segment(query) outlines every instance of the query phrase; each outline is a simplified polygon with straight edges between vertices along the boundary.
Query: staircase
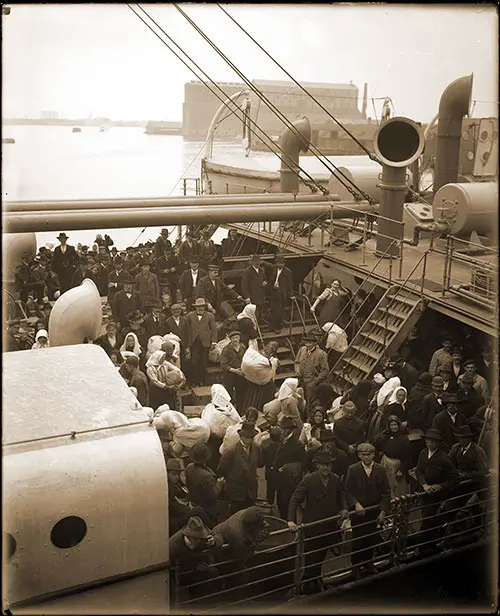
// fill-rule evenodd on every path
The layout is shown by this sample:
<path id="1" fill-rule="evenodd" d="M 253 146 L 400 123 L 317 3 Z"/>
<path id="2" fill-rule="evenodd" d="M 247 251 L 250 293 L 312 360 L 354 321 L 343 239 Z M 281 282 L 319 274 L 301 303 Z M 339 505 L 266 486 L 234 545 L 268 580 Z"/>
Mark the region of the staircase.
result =
<path id="1" fill-rule="evenodd" d="M 392 285 L 386 292 L 353 339 L 348 348 L 339 358 L 334 368 L 332 378 L 332 384 L 336 392 L 340 395 L 363 379 L 370 379 L 382 361 L 397 352 L 425 310 L 425 303 L 417 293 L 399 285 Z"/>

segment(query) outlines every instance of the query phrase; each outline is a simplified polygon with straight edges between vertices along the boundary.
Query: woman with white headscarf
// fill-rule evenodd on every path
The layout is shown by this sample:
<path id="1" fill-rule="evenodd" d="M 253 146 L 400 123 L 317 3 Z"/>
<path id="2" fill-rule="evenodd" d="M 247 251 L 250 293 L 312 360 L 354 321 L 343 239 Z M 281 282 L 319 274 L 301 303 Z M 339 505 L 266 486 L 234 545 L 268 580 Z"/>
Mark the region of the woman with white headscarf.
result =
<path id="1" fill-rule="evenodd" d="M 40 329 L 36 334 L 35 338 L 35 342 L 32 346 L 32 349 L 49 348 L 50 346 L 48 335 L 48 332 L 44 329 Z"/>
<path id="2" fill-rule="evenodd" d="M 289 417 L 294 420 L 296 427 L 300 433 L 303 425 L 305 406 L 305 402 L 298 391 L 298 378 L 286 378 L 281 385 L 277 396 L 281 406 L 281 410 L 279 415 L 278 420 L 285 416 Z"/>
<path id="3" fill-rule="evenodd" d="M 146 373 L 150 383 L 150 406 L 155 409 L 159 406 L 166 403 L 173 409 L 178 408 L 180 401 L 177 395 L 178 391 L 186 382 L 185 376 L 181 370 L 175 365 L 173 356 L 174 350 L 174 344 L 168 341 L 164 341 L 160 350 L 153 353 L 146 363 Z"/>
<path id="4" fill-rule="evenodd" d="M 388 417 L 392 415 L 397 416 L 402 423 L 403 429 L 405 429 L 407 424 L 407 410 L 406 405 L 408 394 L 406 388 L 399 386 L 394 389 L 391 395 L 384 410 L 381 423 L 381 428 L 384 429 L 387 425 Z"/>
<path id="5" fill-rule="evenodd" d="M 401 386 L 401 382 L 398 376 L 390 376 L 391 372 L 390 372 L 386 381 L 379 389 L 376 395 L 376 401 L 377 407 L 370 421 L 368 429 L 368 440 L 370 440 L 376 436 L 381 430 L 381 420 L 390 399 L 396 389 Z M 386 372 L 393 370 L 389 367 Z"/>
<path id="6" fill-rule="evenodd" d="M 133 355 L 134 355 L 139 359 L 142 352 L 142 349 L 136 334 L 132 332 L 128 332 L 125 336 L 124 340 L 119 350 L 121 354 L 124 359 Z"/>
<path id="7" fill-rule="evenodd" d="M 258 335 L 258 324 L 256 316 L 256 304 L 247 304 L 244 308 L 241 313 L 237 315 L 238 326 L 241 336 L 241 342 L 248 347 L 250 340 L 256 340 Z"/>

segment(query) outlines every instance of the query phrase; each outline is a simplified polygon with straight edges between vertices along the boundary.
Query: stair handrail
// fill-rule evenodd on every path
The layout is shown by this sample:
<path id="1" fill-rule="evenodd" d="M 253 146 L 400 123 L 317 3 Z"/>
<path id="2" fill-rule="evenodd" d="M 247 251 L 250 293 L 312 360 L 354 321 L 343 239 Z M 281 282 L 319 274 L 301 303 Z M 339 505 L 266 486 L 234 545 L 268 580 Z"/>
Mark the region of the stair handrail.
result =
<path id="1" fill-rule="evenodd" d="M 309 310 L 310 310 L 313 316 L 315 321 L 318 328 L 321 329 L 321 327 L 314 311 L 311 311 L 312 305 L 309 297 L 305 294 L 301 293 L 297 293 L 296 295 L 306 300 L 309 306 Z"/>
<path id="2" fill-rule="evenodd" d="M 292 299 L 292 306 L 294 302 L 295 303 L 300 319 L 301 320 L 304 334 L 305 336 L 307 329 L 306 324 L 302 313 L 299 306 L 296 296 Z M 289 322 L 292 324 L 292 321 Z"/>
<path id="3" fill-rule="evenodd" d="M 389 301 L 385 308 L 377 318 L 375 323 L 373 323 L 368 333 L 372 333 L 382 318 L 386 317 L 386 309 L 390 307 L 394 301 L 398 299 L 398 292 L 408 288 L 407 284 L 410 278 L 423 261 L 424 265 L 422 272 L 422 276 L 419 282 L 415 283 L 411 283 L 415 286 L 420 283 L 421 290 L 420 291 L 421 299 L 423 296 L 423 284 L 426 270 L 427 256 L 432 249 L 429 248 L 423 253 L 418 261 L 409 273 L 403 283 L 399 283 L 396 285 L 391 285 L 384 294 L 372 312 L 368 317 L 351 341 L 349 347 L 356 341 L 361 334 L 365 324 L 370 321 L 370 318 L 374 312 L 378 309 L 380 303 L 387 295 L 393 287 L 397 287 L 395 294 Z M 344 354 L 343 353 L 330 371 L 326 378 L 335 371 L 338 364 L 341 360 Z M 354 358 L 362 352 L 354 348 L 354 353 L 349 359 Z M 410 288 L 404 299 L 407 299 L 414 290 Z M 345 374 L 344 370 L 341 374 Z"/>
<path id="4" fill-rule="evenodd" d="M 392 262 L 392 256 L 389 252 L 392 248 L 399 240 L 393 240 L 386 249 L 379 257 L 376 262 L 368 273 L 366 274 L 364 279 L 356 291 L 357 293 L 367 281 L 369 277 L 373 274 L 380 263 L 386 256 L 389 253 Z M 368 299 L 368 294 L 367 296 L 358 309 L 347 324 L 345 329 L 347 329 L 352 322 L 354 318 L 365 303 Z M 337 320 L 344 312 L 347 308 L 351 306 L 351 301 L 349 301 L 342 309 L 337 316 Z M 333 325 L 328 331 L 324 331 L 320 342 L 326 340 L 328 335 L 333 327 Z M 318 324 L 319 327 L 319 321 Z"/>

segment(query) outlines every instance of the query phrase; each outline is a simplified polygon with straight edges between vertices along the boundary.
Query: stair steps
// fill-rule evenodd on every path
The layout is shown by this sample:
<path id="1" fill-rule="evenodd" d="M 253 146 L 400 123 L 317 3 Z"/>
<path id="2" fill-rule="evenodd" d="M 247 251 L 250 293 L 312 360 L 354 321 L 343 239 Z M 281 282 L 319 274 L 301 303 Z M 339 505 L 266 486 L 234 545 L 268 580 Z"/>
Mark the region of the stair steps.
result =
<path id="1" fill-rule="evenodd" d="M 370 379 L 382 361 L 395 354 L 419 319 L 423 312 L 425 304 L 418 295 L 399 285 L 393 285 L 388 289 L 361 328 L 357 332 L 346 351 L 340 356 L 334 368 L 332 378 L 332 384 L 336 392 L 340 395 L 363 379 Z"/>

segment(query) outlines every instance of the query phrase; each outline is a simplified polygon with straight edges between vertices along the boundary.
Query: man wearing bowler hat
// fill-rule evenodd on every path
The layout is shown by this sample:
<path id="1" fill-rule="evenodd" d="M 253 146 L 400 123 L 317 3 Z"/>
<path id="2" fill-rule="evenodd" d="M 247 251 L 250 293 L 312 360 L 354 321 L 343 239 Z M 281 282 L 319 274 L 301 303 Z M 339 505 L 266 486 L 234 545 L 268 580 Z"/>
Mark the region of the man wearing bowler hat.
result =
<path id="1" fill-rule="evenodd" d="M 190 377 L 191 385 L 204 385 L 206 381 L 206 373 L 208 361 L 208 353 L 211 346 L 215 345 L 217 341 L 217 330 L 214 315 L 206 311 L 206 302 L 204 298 L 197 298 L 194 303 L 194 311 L 189 312 L 186 318 L 187 331 L 186 350 L 186 359 L 190 361 Z"/>
<path id="2" fill-rule="evenodd" d="M 444 391 L 443 389 L 444 385 L 444 379 L 440 376 L 433 376 L 431 383 L 432 392 L 424 396 L 422 403 L 422 424 L 425 430 L 431 427 L 434 417 L 444 409 L 443 397 Z"/>
<path id="3" fill-rule="evenodd" d="M 459 386 L 465 375 L 471 376 L 473 381 L 473 389 L 480 393 L 486 402 L 490 401 L 489 400 L 489 391 L 488 384 L 485 378 L 478 374 L 477 369 L 477 362 L 471 358 L 463 363 L 464 370 L 464 374 L 459 376 L 457 380 Z"/>
<path id="4" fill-rule="evenodd" d="M 340 537 L 339 532 L 340 522 L 348 517 L 347 505 L 341 480 L 338 475 L 331 471 L 332 457 L 327 451 L 319 450 L 314 454 L 315 471 L 305 476 L 295 489 L 289 503 L 287 517 L 289 529 L 293 532 L 297 532 L 297 512 L 300 506 L 304 505 L 302 520 L 304 524 L 335 517 L 336 519 L 326 521 L 307 528 L 305 532 L 305 562 L 303 578 L 307 580 L 304 585 L 304 592 L 308 594 L 321 590 L 321 570 L 323 561 L 327 555 L 328 551 L 338 543 Z"/>
<path id="5" fill-rule="evenodd" d="M 477 444 L 473 440 L 473 432 L 467 424 L 457 429 L 455 435 L 458 440 L 452 447 L 449 454 L 449 458 L 459 472 L 460 480 L 472 480 L 476 482 L 483 483 L 488 471 L 488 463 L 485 451 Z"/>
<path id="6" fill-rule="evenodd" d="M 138 292 L 134 290 L 134 283 L 132 278 L 128 272 L 125 272 L 122 277 L 123 289 L 115 294 L 113 301 L 111 305 L 113 317 L 116 323 L 120 325 L 120 328 L 127 328 L 129 324 L 128 315 L 131 313 L 142 312 L 143 308 L 142 298 Z"/>
<path id="7" fill-rule="evenodd" d="M 189 457 L 191 461 L 187 466 L 185 471 L 186 479 L 186 484 L 189 494 L 189 498 L 192 505 L 203 508 L 206 519 L 207 525 L 211 528 L 218 523 L 218 504 L 217 500 L 220 494 L 224 484 L 223 478 L 217 479 L 214 471 L 207 465 L 211 457 L 211 452 L 208 446 L 204 443 L 200 443 L 195 444 L 189 451 Z"/>
<path id="8" fill-rule="evenodd" d="M 52 258 L 51 267 L 52 271 L 55 272 L 58 278 L 61 294 L 70 289 L 72 277 L 77 265 L 78 261 L 76 249 L 72 246 L 67 244 L 68 236 L 62 231 L 58 236 L 58 240 L 60 241 L 60 245 L 55 248 Z"/>
<path id="9" fill-rule="evenodd" d="M 432 423 L 432 427 L 440 432 L 443 443 L 449 449 L 453 444 L 457 442 L 456 431 L 467 423 L 466 419 L 458 409 L 458 398 L 457 394 L 451 393 L 450 394 L 444 393 L 443 398 L 445 409 L 435 416 Z"/>
<path id="10" fill-rule="evenodd" d="M 207 271 L 199 269 L 199 257 L 195 256 L 192 256 L 189 261 L 189 265 L 182 273 L 179 278 L 178 288 L 180 292 L 181 298 L 186 305 L 188 312 L 192 309 L 194 300 L 197 296 L 197 287 L 198 283 L 203 277 L 207 276 Z"/>
<path id="11" fill-rule="evenodd" d="M 277 333 L 281 332 L 283 321 L 284 312 L 294 298 L 293 287 L 293 279 L 292 272 L 289 268 L 285 266 L 285 259 L 283 255 L 276 255 L 275 260 L 275 264 L 269 268 L 268 281 L 267 287 L 268 291 L 268 298 L 270 305 L 270 328 Z"/>
<path id="12" fill-rule="evenodd" d="M 244 421 L 238 433 L 240 439 L 236 446 L 223 454 L 218 466 L 216 473 L 218 477 L 223 477 L 226 481 L 225 495 L 230 504 L 230 511 L 231 515 L 254 504 L 257 497 L 258 482 L 257 477 L 257 468 L 262 466 L 262 458 L 260 449 L 254 442 L 254 437 L 258 433 L 253 422 Z"/>
<path id="13" fill-rule="evenodd" d="M 220 364 L 223 376 L 222 383 L 234 401 L 236 408 L 241 408 L 246 391 L 247 380 L 243 377 L 241 370 L 241 365 L 246 346 L 241 343 L 241 333 L 237 330 L 233 330 L 228 333 L 230 341 L 221 351 Z"/>

